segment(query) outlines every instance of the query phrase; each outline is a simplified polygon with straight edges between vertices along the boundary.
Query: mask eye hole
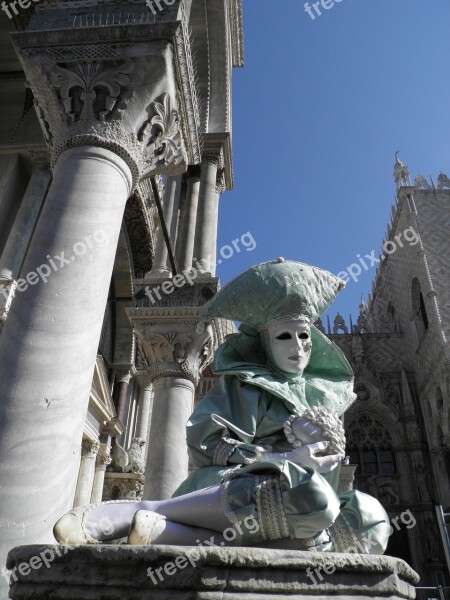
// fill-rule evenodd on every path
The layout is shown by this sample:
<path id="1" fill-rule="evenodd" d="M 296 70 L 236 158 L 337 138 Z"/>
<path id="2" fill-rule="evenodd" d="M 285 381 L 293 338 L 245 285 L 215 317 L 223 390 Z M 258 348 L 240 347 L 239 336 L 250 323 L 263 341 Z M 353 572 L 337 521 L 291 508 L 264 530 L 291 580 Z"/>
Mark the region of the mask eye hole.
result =
<path id="1" fill-rule="evenodd" d="M 303 332 L 298 335 L 299 339 L 304 340 L 308 340 L 309 338 L 309 334 L 305 332 Z"/>
<path id="2" fill-rule="evenodd" d="M 276 337 L 277 340 L 287 340 L 292 339 L 291 333 L 285 332 Z"/>

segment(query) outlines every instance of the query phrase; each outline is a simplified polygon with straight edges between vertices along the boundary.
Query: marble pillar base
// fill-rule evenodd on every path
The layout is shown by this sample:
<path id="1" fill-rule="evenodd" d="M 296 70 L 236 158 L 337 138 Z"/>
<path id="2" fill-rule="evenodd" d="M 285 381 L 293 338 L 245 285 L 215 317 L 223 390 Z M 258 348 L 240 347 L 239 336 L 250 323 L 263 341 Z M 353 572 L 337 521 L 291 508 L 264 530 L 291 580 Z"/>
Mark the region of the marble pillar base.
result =
<path id="1" fill-rule="evenodd" d="M 405 562 L 389 557 L 330 553 L 324 554 L 296 551 L 249 548 L 209 548 L 162 546 L 135 547 L 123 546 L 83 546 L 63 552 L 68 547 L 52 546 L 23 546 L 10 551 L 8 569 L 16 568 L 17 581 L 11 583 L 10 600 L 165 600 L 276 600 L 287 596 L 291 600 L 316 600 L 330 597 L 335 600 L 400 599 L 414 599 L 418 576 Z M 26 569 L 33 557 L 38 557 L 44 552 L 53 559 L 48 568 L 44 565 L 37 569 Z"/>

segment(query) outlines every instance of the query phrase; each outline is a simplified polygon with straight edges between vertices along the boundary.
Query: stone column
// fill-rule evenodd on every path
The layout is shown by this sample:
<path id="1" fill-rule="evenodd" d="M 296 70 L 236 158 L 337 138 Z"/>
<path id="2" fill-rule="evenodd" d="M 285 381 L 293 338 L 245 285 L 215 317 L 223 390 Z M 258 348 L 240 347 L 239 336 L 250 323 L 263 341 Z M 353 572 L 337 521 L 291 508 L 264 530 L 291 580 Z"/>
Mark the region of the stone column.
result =
<path id="1" fill-rule="evenodd" d="M 178 261 L 179 271 L 182 272 L 192 267 L 193 263 L 194 252 L 195 234 L 197 218 L 198 203 L 200 187 L 200 179 L 201 169 L 199 165 L 194 167 L 189 167 L 187 174 L 187 187 L 183 215 L 180 225 L 178 247 L 179 248 Z"/>
<path id="2" fill-rule="evenodd" d="M 205 152 L 202 161 L 200 186 L 194 252 L 194 256 L 202 265 L 201 274 L 211 274 L 215 267 L 212 263 L 212 251 L 214 236 L 217 235 L 218 205 L 217 188 L 216 190 L 218 170 L 223 161 L 221 151 L 216 150 Z"/>
<path id="3" fill-rule="evenodd" d="M 96 461 L 95 472 L 90 501 L 91 504 L 96 504 L 102 502 L 105 475 L 107 466 L 111 463 L 110 446 L 108 442 L 102 442 L 100 446 Z"/>
<path id="4" fill-rule="evenodd" d="M 5 564 L 6 551 L 22 543 L 53 543 L 52 526 L 72 505 L 79 464 L 79 452 L 104 314 L 126 201 L 140 180 L 162 173 L 169 176 L 184 172 L 189 161 L 198 160 L 195 137 L 190 123 L 180 123 L 178 99 L 184 73 L 176 79 L 174 52 L 179 50 L 169 32 L 163 40 L 158 32 L 152 40 L 152 28 L 129 24 L 125 44 L 116 38 L 117 28 L 94 27 L 83 29 L 84 43 L 97 58 L 82 57 L 66 36 L 80 36 L 76 29 L 58 29 L 50 23 L 50 31 L 18 32 L 13 35 L 13 43 L 31 87 L 44 136 L 50 150 L 54 176 L 22 269 L 25 283 L 13 302 L 0 339 L 0 481 L 9 483 L 0 487 L 0 564 Z M 68 50 L 65 59 L 52 46 Z M 189 158 L 186 151 L 185 139 L 189 141 Z"/>
<path id="5" fill-rule="evenodd" d="M 13 228 L 9 236 L 5 247 L 0 259 L 0 332 L 3 323 L 6 319 L 17 285 L 17 281 L 20 271 L 40 210 L 51 180 L 51 172 L 43 157 L 35 157 L 33 161 L 33 171 L 27 188 L 14 222 Z"/>
<path id="6" fill-rule="evenodd" d="M 189 462 L 186 441 L 186 423 L 193 410 L 195 387 L 194 383 L 187 378 L 167 377 L 160 377 L 154 383 L 154 394 L 155 400 L 152 413 L 151 431 L 145 476 L 145 482 L 143 500 L 160 500 L 170 498 L 175 490 L 187 478 Z"/>
<path id="7" fill-rule="evenodd" d="M 116 381 L 114 389 L 113 397 L 114 403 L 116 410 L 117 415 L 120 421 L 124 424 L 126 424 L 127 412 L 128 389 L 131 378 L 131 374 L 130 371 L 125 371 L 123 372 L 118 372 L 116 375 Z"/>
<path id="8" fill-rule="evenodd" d="M 100 448 L 99 441 L 83 440 L 81 455 L 81 460 L 77 484 L 73 506 L 76 507 L 89 505 L 90 503 L 94 479 L 96 458 Z"/>
<path id="9" fill-rule="evenodd" d="M 134 328 L 141 354 L 147 366 L 149 378 L 153 383 L 154 393 L 148 455 L 145 475 L 144 500 L 157 500 L 170 498 L 175 490 L 188 475 L 188 461 L 185 426 L 193 408 L 195 387 L 204 368 L 212 360 L 213 352 L 217 338 L 213 325 L 206 325 L 200 321 L 201 308 L 188 308 L 180 309 L 178 319 L 173 316 L 174 309 L 167 308 L 159 309 L 128 309 L 127 311 Z"/>
<path id="10" fill-rule="evenodd" d="M 163 210 L 165 223 L 169 234 L 176 228 L 176 223 L 181 186 L 181 176 L 169 177 L 166 183 L 164 195 L 164 208 Z M 172 269 L 168 262 L 168 250 L 161 223 L 158 233 L 156 249 L 152 270 L 150 274 L 152 278 L 157 277 L 166 278 L 170 276 Z M 175 248 L 175 241 L 171 235 L 171 240 L 173 244 L 173 248 Z"/>
<path id="11" fill-rule="evenodd" d="M 24 522 L 23 539 L 39 539 L 52 542 L 52 523 L 71 506 L 79 462 L 78 455 L 116 250 L 125 204 L 131 189 L 131 174 L 126 162 L 107 149 L 85 146 L 66 150 L 56 162 L 53 180 L 22 269 L 24 284 L 19 286 L 0 339 L 0 478 L 11 483 L 0 489 L 0 523 L 9 547 L 18 543 L 16 521 Z M 19 482 L 22 491 L 19 497 L 15 494 Z M 57 452 L 51 439 L 59 439 Z M 28 457 L 24 464 L 24 451 Z"/>
<path id="12" fill-rule="evenodd" d="M 138 404 L 138 413 L 134 437 L 144 440 L 147 445 L 152 410 L 153 388 L 152 383 L 148 380 L 140 383 L 140 390 Z"/>

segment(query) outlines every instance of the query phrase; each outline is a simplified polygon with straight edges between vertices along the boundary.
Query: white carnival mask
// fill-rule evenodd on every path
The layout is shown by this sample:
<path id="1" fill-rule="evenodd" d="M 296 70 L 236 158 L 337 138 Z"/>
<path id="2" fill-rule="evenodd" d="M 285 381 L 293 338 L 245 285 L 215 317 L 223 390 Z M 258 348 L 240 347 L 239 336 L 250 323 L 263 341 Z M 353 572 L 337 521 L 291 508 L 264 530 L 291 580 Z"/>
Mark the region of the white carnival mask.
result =
<path id="1" fill-rule="evenodd" d="M 283 371 L 292 374 L 299 374 L 305 369 L 310 359 L 312 345 L 311 338 L 310 325 L 303 320 L 288 318 L 284 320 L 278 320 L 270 322 L 267 326 L 267 330 L 269 337 L 272 357 L 277 367 Z"/>

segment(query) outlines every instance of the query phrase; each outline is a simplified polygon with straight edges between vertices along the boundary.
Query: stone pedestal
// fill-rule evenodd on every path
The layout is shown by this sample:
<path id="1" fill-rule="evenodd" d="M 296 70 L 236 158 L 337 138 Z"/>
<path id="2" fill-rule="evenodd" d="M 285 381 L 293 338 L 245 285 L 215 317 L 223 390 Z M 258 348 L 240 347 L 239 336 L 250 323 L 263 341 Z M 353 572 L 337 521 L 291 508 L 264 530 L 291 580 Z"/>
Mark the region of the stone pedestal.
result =
<path id="1" fill-rule="evenodd" d="M 12 570 L 10 600 L 79 600 L 242 600 L 277 600 L 281 598 L 292 600 L 315 600 L 329 598 L 336 600 L 395 600 L 415 598 L 414 584 L 418 582 L 418 575 L 402 560 L 383 556 L 307 552 L 250 548 L 211 548 L 164 546 L 133 547 L 123 546 L 82 546 L 74 549 L 58 546 L 25 546 L 14 549 L 9 555 L 8 568 Z"/>

